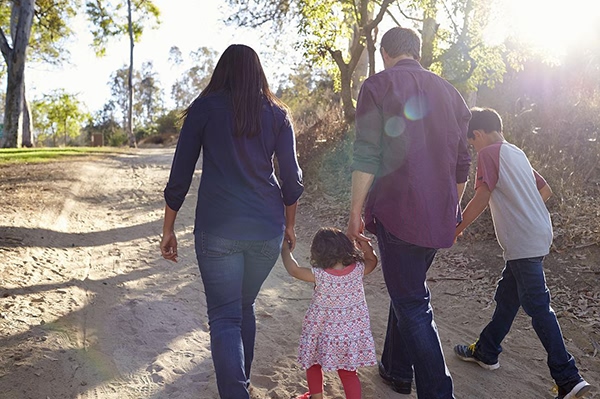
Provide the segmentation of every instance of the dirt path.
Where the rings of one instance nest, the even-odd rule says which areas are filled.
[[[0,166],[0,191],[3,207],[0,216],[0,399],[166,399],[217,398],[210,354],[204,300],[193,249],[192,228],[198,178],[194,184],[177,220],[180,262],[172,264],[160,259],[158,248],[163,205],[162,190],[167,180],[173,149],[143,149],[129,155],[34,165]],[[516,397],[529,399],[553,398],[544,352],[527,319],[521,313],[506,341],[500,369],[491,373],[455,359],[450,350],[455,343],[473,340],[492,313],[494,284],[502,266],[495,243],[466,248],[462,246],[440,252],[430,276],[436,319],[458,398],[489,399]],[[311,285],[292,280],[279,263],[269,278],[257,302],[258,329],[257,350],[252,379],[254,398],[286,399],[305,391],[303,374],[295,360],[296,346],[302,319],[311,294]],[[600,301],[598,251],[590,247],[575,254],[560,254],[549,260],[548,275],[569,350],[574,354],[585,377],[597,387],[600,383]],[[380,352],[387,319],[388,299],[379,269],[366,279],[366,291],[377,348]],[[314,220],[323,204],[306,196],[300,207],[297,259],[306,259],[310,236],[320,225],[333,223]],[[416,398],[396,394],[381,382],[374,368],[361,370],[365,398]],[[336,375],[327,376],[326,394],[330,399],[343,397]]]

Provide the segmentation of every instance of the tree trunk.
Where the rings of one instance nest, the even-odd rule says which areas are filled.
[[[30,103],[27,101],[25,85],[24,84],[23,113],[23,131],[22,146],[30,148],[35,145],[34,141],[33,132],[33,125],[31,115],[31,110]]]
[[[128,23],[130,42],[130,61],[128,77],[128,112],[127,131],[129,138],[129,146],[133,148],[137,146],[135,136],[133,132],[133,63],[134,41],[132,21],[132,17],[131,0],[128,0]]]
[[[13,30],[13,48],[10,47],[3,31],[0,28],[0,49],[5,60],[7,68],[7,85],[4,120],[4,134],[0,142],[0,147],[10,147],[15,148],[21,145],[23,137],[23,128],[24,92],[25,88],[24,81],[24,76],[26,57],[26,53],[30,38],[33,19],[35,0],[21,0],[21,3],[13,2],[11,20],[16,22],[10,24],[15,27]]]
[[[343,109],[346,121],[350,123],[354,121],[355,114],[356,112],[353,100],[352,85],[352,74],[349,70],[348,66],[340,68],[340,72],[341,94]]]
[[[359,58],[357,65],[352,77],[352,97],[356,99],[363,81],[368,76],[369,66],[369,55],[367,52],[363,51]],[[350,52],[354,46],[354,41],[361,40],[361,36],[360,34],[359,27],[355,27],[352,39],[350,45]]]
[[[428,4],[425,7],[422,28],[422,41],[421,58],[420,62],[424,68],[429,69],[433,61],[433,54],[435,37],[439,26],[436,20],[437,14],[437,0],[429,0]]]

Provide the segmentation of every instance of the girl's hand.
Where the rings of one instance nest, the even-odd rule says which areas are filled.
[[[172,230],[171,232],[165,233],[163,235],[160,246],[162,256],[166,259],[177,263],[177,240],[174,232]]]
[[[356,243],[361,250],[366,256],[373,255],[374,255],[374,250],[370,241],[367,241],[357,240]]]
[[[355,241],[359,242],[364,241],[370,241],[370,239],[364,235],[365,224],[364,220],[362,216],[354,217],[351,215],[348,226],[346,234],[351,241]]]
[[[361,241],[356,241],[358,246],[362,251],[364,255],[364,259],[365,269],[364,274],[367,275],[371,273],[375,268],[377,266],[378,260],[377,256],[374,251],[373,247],[370,241]]]

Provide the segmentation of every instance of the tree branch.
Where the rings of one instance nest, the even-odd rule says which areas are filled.
[[[401,9],[400,4],[397,4],[398,10],[405,18],[409,20],[413,20],[419,22],[423,22],[423,19],[415,17],[410,16],[408,15]]]
[[[455,35],[456,33],[457,37],[460,36],[460,32],[459,31],[458,26],[455,21],[454,22],[453,16],[446,2],[447,1],[442,1],[442,3],[452,24],[455,31]]]
[[[12,50],[6,38],[6,36],[2,28],[0,26],[0,51],[1,51],[5,61],[8,64],[10,56]]]

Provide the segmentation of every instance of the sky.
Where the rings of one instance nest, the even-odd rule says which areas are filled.
[[[203,46],[211,48],[220,54],[229,44],[240,43],[253,47],[259,55],[272,88],[282,76],[292,71],[294,63],[299,60],[299,54],[292,49],[293,35],[280,35],[277,39],[287,52],[283,58],[273,56],[273,50],[268,48],[262,35],[273,33],[224,25],[223,20],[228,16],[224,0],[153,0],[160,10],[162,23],[158,30],[146,30],[134,51],[134,68],[140,70],[143,62],[152,61],[164,91],[167,106],[173,105],[170,99],[170,88],[180,72],[172,67],[168,61],[171,46],[178,46],[186,58],[191,51]],[[516,35],[543,51],[560,58],[569,46],[586,40],[597,35],[600,18],[600,0],[488,0],[497,4],[486,34],[490,44],[499,43],[509,34]],[[92,39],[85,17],[81,15],[74,23],[73,30],[78,34],[66,45],[71,54],[71,64],[55,67],[40,65],[30,65],[26,75],[29,99],[35,99],[54,89],[64,88],[69,93],[76,94],[90,112],[100,110],[110,97],[108,82],[113,72],[129,64],[129,44],[127,36],[109,43],[106,57],[97,58],[90,46]]]
[[[267,73],[271,75],[271,82],[275,79],[274,75],[282,72],[282,66],[270,61],[269,50],[262,42],[260,31],[224,25],[223,20],[226,16],[222,0],[153,0],[155,5],[161,10],[161,24],[157,30],[145,30],[140,42],[134,46],[134,68],[140,70],[143,62],[152,61],[164,91],[167,105],[172,105],[170,98],[170,88],[180,72],[174,69],[168,60],[170,47],[178,45],[185,59],[193,51],[203,46],[211,48],[220,54],[228,45],[236,43],[249,45],[255,49],[259,55]],[[84,16],[80,16],[74,22],[73,30],[78,33],[66,46],[71,53],[70,63],[59,67],[44,65],[30,65],[26,73],[29,99],[35,99],[55,89],[63,88],[69,93],[76,94],[91,112],[101,109],[110,97],[108,82],[112,73],[118,69],[129,65],[129,38],[116,39],[109,43],[106,56],[101,58],[96,57],[91,47],[92,36]]]

